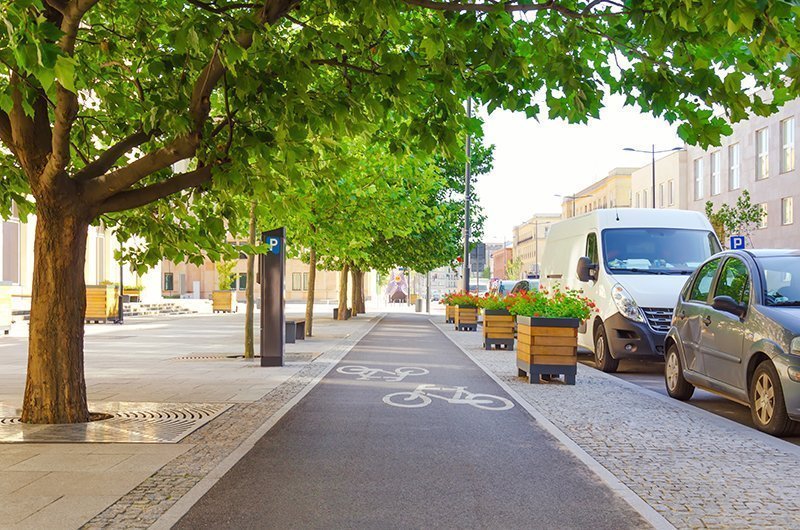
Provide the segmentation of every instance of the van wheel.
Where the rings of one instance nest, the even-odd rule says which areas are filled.
[[[602,371],[608,373],[613,373],[617,371],[619,363],[619,360],[612,357],[610,353],[607,337],[603,324],[600,324],[595,331],[594,338],[594,354],[596,367]]]
[[[760,430],[776,436],[782,436],[796,432],[797,424],[788,417],[781,385],[778,373],[771,361],[765,360],[755,369],[749,391],[751,414],[752,419],[756,427]]]
[[[693,394],[695,387],[685,379],[678,349],[677,344],[671,344],[666,354],[665,371],[665,383],[669,396],[676,399],[684,401],[690,399]]]

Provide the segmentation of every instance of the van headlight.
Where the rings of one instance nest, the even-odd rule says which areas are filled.
[[[614,285],[611,291],[612,298],[617,306],[619,312],[628,319],[639,322],[645,322],[644,316],[633,298],[620,283]]]

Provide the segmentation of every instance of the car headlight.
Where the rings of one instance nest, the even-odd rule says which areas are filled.
[[[790,346],[790,353],[796,355],[800,355],[800,337],[796,337],[792,339]]]
[[[631,320],[639,322],[644,322],[645,320],[644,316],[635,301],[622,285],[618,283],[614,285],[611,291],[612,298],[621,314]]]

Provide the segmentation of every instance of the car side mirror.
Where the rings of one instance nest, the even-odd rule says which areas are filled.
[[[713,299],[712,306],[715,310],[724,311],[732,314],[740,318],[745,314],[746,306],[735,301],[732,297],[723,295],[721,296],[717,296]]]
[[[597,264],[592,263],[592,261],[586,256],[579,258],[577,266],[577,273],[579,281],[584,282],[595,280],[597,277]]]

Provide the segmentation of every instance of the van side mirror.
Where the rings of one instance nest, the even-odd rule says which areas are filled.
[[[735,301],[732,297],[723,295],[724,296],[717,296],[713,299],[712,306],[715,310],[727,312],[732,314],[740,318],[746,313],[746,306]]]
[[[592,263],[592,261],[586,256],[579,258],[577,266],[577,273],[579,281],[586,282],[596,280],[597,276],[597,264]]]

